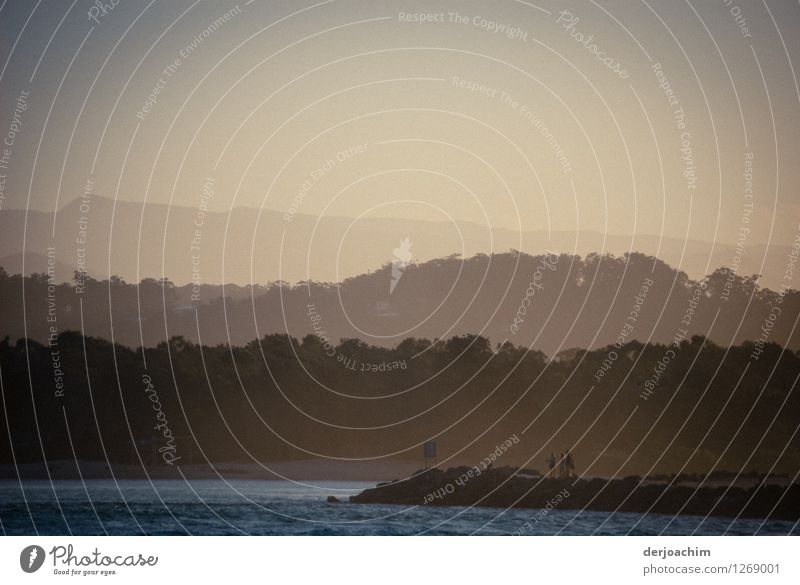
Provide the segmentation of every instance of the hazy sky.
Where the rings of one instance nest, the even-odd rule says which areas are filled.
[[[502,0],[489,2],[265,2],[121,1],[110,11],[93,10],[89,0],[72,2],[7,0],[0,11],[0,133],[20,128],[7,152],[2,207],[51,211],[80,196],[91,177],[96,194],[128,200],[199,206],[207,179],[213,179],[212,210],[244,205],[294,213],[362,218],[381,216],[469,222],[522,230],[598,230],[616,234],[643,233],[735,242],[743,225],[751,228],[747,242],[792,242],[799,224],[800,95],[792,65],[800,64],[800,8],[796,2],[656,1],[571,2]],[[745,170],[752,170],[752,199],[747,199]],[[431,21],[412,23],[421,13]]]

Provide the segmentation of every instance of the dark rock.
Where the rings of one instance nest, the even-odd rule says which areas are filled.
[[[529,508],[543,508],[557,499],[559,509],[582,509],[596,511],[621,511],[643,513],[702,515],[751,518],[765,518],[795,521],[800,520],[800,485],[794,484],[784,487],[769,485],[747,488],[736,486],[718,487],[704,486],[697,488],[669,482],[643,485],[639,476],[629,476],[624,479],[565,480],[549,478],[521,476],[515,469],[506,467],[483,471],[466,479],[463,474],[475,468],[459,467],[436,473],[421,473],[406,479],[366,490],[350,498],[350,502],[414,505],[447,506],[477,506]]]

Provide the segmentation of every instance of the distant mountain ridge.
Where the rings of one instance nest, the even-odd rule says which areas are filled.
[[[25,311],[22,304],[23,278],[0,273],[0,292],[5,302],[0,307],[0,338],[27,336],[44,342],[54,324],[59,331],[75,330],[130,346],[154,346],[176,335],[208,345],[232,343],[242,345],[268,334],[286,333],[299,339],[311,335],[335,345],[343,339],[357,339],[376,346],[393,347],[408,337],[431,340],[471,334],[483,335],[496,344],[507,340],[554,356],[572,348],[594,349],[622,341],[670,343],[678,337],[704,336],[723,347],[754,340],[799,349],[800,341],[796,327],[800,310],[800,293],[793,290],[781,294],[759,286],[756,281],[723,268],[698,281],[655,258],[636,253],[620,257],[591,254],[585,258],[563,254],[533,256],[515,252],[466,258],[452,257],[405,265],[393,289],[393,264],[334,284],[312,282],[290,285],[278,282],[263,286],[175,286],[172,282],[146,279],[136,286],[116,277],[107,282],[89,279],[82,294],[68,284],[49,288],[46,278],[38,275],[24,280]],[[56,320],[47,320],[51,308]]]
[[[397,245],[408,237],[417,263],[457,254],[464,257],[517,250],[536,255],[547,249],[578,255],[638,252],[657,257],[698,279],[720,266],[731,266],[737,254],[735,245],[648,235],[622,236],[590,232],[518,232],[466,223],[453,224],[430,221],[372,218],[357,221],[343,217],[319,217],[297,213],[288,222],[279,211],[236,208],[228,213],[189,207],[113,200],[95,194],[82,210],[80,200],[72,201],[56,213],[5,209],[0,214],[0,231],[3,235],[3,264],[10,273],[23,271],[21,257],[12,260],[7,257],[25,253],[25,275],[40,270],[37,255],[46,256],[46,246],[56,246],[59,280],[70,280],[82,246],[88,273],[100,279],[115,275],[131,281],[165,276],[179,285],[197,281],[204,283],[264,284],[280,280],[292,283],[304,281],[339,282],[391,262]],[[762,274],[761,284],[775,288],[780,284],[791,247],[784,245],[747,245],[737,270],[740,275]],[[85,246],[76,242],[82,216],[87,235]],[[27,242],[23,242],[27,219]]]

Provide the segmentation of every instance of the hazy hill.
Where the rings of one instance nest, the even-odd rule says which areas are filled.
[[[357,221],[341,217],[319,217],[297,213],[288,223],[281,212],[237,207],[229,213],[204,211],[198,208],[116,201],[96,195],[82,212],[80,200],[75,200],[59,210],[55,218],[52,213],[7,209],[0,213],[3,255],[19,254],[23,249],[23,234],[27,220],[26,254],[46,255],[45,247],[55,245],[58,261],[69,269],[59,271],[59,277],[77,267],[79,219],[84,216],[87,239],[85,256],[88,272],[99,279],[117,275],[129,281],[166,276],[178,285],[191,282],[194,267],[204,283],[264,284],[279,280],[294,283],[305,280],[335,283],[393,261],[393,251],[403,239],[409,237],[414,260],[422,262],[458,253],[467,258],[476,254],[517,250],[537,254],[549,249],[571,254],[609,253],[619,255],[632,251],[654,256],[698,279],[720,266],[731,266],[736,253],[734,245],[647,235],[631,237],[589,232],[517,232],[474,224],[394,219],[369,218]],[[785,273],[788,245],[765,246],[748,243],[737,273],[741,275],[762,274],[762,285],[776,287]],[[26,258],[25,274],[38,271],[39,263]],[[14,262],[14,273],[22,266]]]
[[[636,253],[621,258],[595,255],[552,257],[507,253],[461,259],[454,257],[408,265],[398,274],[392,291],[392,266],[350,278],[335,286],[316,283],[296,285],[276,284],[255,287],[209,286],[197,288],[195,301],[192,287],[146,279],[137,287],[115,277],[108,281],[89,281],[82,295],[69,285],[57,286],[49,300],[45,278],[1,275],[0,336],[9,335],[13,340],[26,335],[44,342],[53,323],[59,331],[76,330],[131,346],[152,346],[176,334],[206,344],[244,344],[266,334],[287,332],[299,338],[312,332],[337,344],[340,339],[358,338],[370,344],[392,347],[407,337],[442,338],[472,333],[484,335],[495,344],[507,340],[554,355],[570,348],[596,348],[612,343],[624,332],[624,339],[668,343],[677,336],[705,335],[722,347],[760,338],[796,349],[800,347],[796,324],[800,310],[800,294],[793,290],[782,296],[721,268],[699,282],[653,258]],[[23,283],[27,321],[23,321]],[[53,310],[57,321],[47,321]]]

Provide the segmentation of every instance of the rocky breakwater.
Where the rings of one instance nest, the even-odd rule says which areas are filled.
[[[352,503],[363,504],[373,503],[430,506],[482,506],[508,508],[544,508],[556,500],[560,509],[691,515],[777,519],[795,521],[800,519],[800,485],[755,485],[744,487],[732,485],[711,487],[694,485],[688,486],[667,482],[642,481],[638,476],[622,479],[593,479],[587,480],[543,478],[534,471],[507,467],[480,471],[476,468],[458,467],[445,470],[431,469],[417,472],[407,479],[380,484],[349,498]]]

